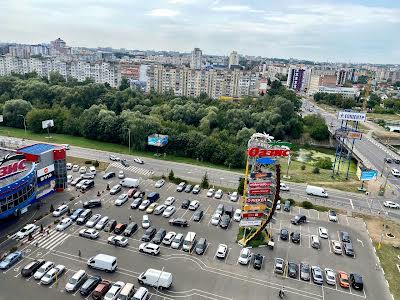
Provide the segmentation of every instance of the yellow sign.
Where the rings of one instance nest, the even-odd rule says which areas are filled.
[[[260,204],[256,205],[244,205],[244,211],[253,211],[262,210],[266,210],[267,206],[264,204]]]

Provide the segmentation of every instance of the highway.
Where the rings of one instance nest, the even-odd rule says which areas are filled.
[[[390,199],[395,200],[390,198],[391,194],[387,193],[386,197],[377,198],[371,195],[352,193],[331,189],[326,189],[330,197],[326,199],[317,197],[309,196],[305,193],[306,184],[294,183],[287,183],[290,187],[290,192],[282,192],[282,198],[291,198],[302,201],[307,200],[320,205],[339,208],[350,211],[379,214],[388,214],[393,217],[400,218],[400,212],[394,211],[388,211],[383,205],[383,201]],[[239,178],[244,175],[240,173],[229,171],[168,161],[152,158],[142,158],[146,164],[140,165],[133,162],[133,156],[113,153],[121,158],[128,160],[132,166],[140,170],[146,169],[156,176],[168,175],[171,168],[174,172],[175,176],[191,181],[200,183],[203,176],[207,172],[210,184],[223,187],[232,188],[237,188]],[[110,162],[109,157],[110,153],[98,150],[72,146],[67,155],[94,160]],[[36,141],[23,141],[12,137],[14,144],[23,145],[20,143],[30,144]],[[137,177],[145,178],[144,174]],[[142,172],[138,171],[139,175]]]

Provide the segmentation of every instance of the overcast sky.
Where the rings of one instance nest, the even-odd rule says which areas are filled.
[[[400,63],[400,0],[373,1],[369,0],[278,0],[247,0],[235,1],[213,0],[93,0],[26,0],[10,1],[0,0],[0,41],[7,42],[32,43],[48,42],[58,37],[62,38],[71,46],[85,46],[89,47],[110,46],[114,48],[168,50],[189,52],[195,47],[200,47],[205,54],[227,55],[231,50],[237,50],[240,54],[257,55],[268,57],[297,58],[326,61],[386,63]]]

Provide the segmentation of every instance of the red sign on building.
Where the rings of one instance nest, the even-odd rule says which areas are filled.
[[[257,157],[255,156],[262,157],[272,157],[283,156],[287,156],[290,154],[290,150],[286,149],[267,149],[253,148],[249,148],[247,151],[249,156],[252,157]]]
[[[27,159],[22,159],[22,160],[14,162],[14,163],[4,166],[0,167],[0,179],[11,176],[18,173],[23,172],[26,168],[25,164],[26,160]]]
[[[250,181],[249,186],[252,188],[267,187],[271,186],[272,183],[270,182],[251,182]]]
[[[250,195],[256,195],[269,194],[271,193],[271,189],[269,188],[265,188],[261,189],[257,188],[258,189],[250,189],[249,192]]]
[[[245,218],[260,218],[264,216],[264,213],[260,212],[252,212],[248,213],[242,213],[242,217]]]
[[[267,201],[267,198],[247,198],[246,201],[247,204],[264,203],[268,202]]]

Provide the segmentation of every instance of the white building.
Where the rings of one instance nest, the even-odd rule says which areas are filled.
[[[344,97],[353,98],[354,98],[359,95],[359,91],[357,89],[348,87],[330,87],[320,86],[318,91],[321,92],[331,94],[340,94],[344,96]]]
[[[194,48],[194,49],[191,54],[191,59],[190,66],[193,70],[194,69],[200,70],[202,67],[202,52],[200,48]]]
[[[232,51],[229,56],[229,64],[228,66],[230,69],[232,65],[239,65],[239,53],[238,55],[237,51]]]

